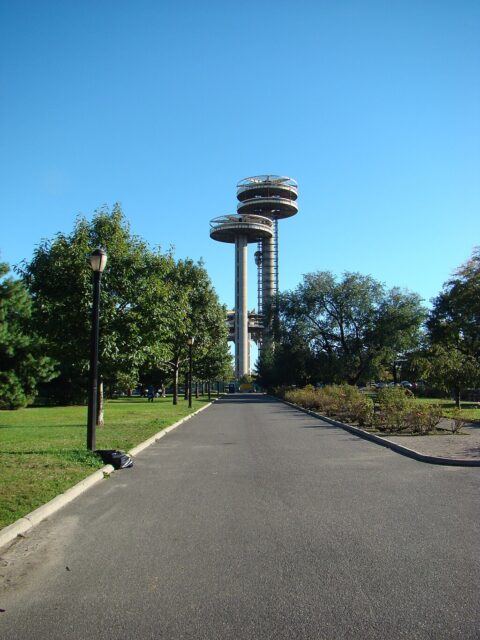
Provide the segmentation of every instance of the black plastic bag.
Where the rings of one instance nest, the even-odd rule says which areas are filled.
[[[134,462],[132,458],[126,453],[122,451],[114,450],[97,450],[96,452],[102,459],[105,464],[110,464],[116,469],[123,469],[128,468],[133,466]]]

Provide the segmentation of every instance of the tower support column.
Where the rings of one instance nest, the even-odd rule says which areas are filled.
[[[247,282],[248,270],[248,236],[238,234],[235,239],[235,365],[237,379],[249,373],[248,316]]]

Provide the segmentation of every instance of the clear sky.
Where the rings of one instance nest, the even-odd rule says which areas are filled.
[[[13,264],[31,256],[35,243],[60,231],[70,231],[77,214],[91,215],[96,208],[119,201],[135,232],[165,249],[174,244],[177,257],[203,258],[222,302],[233,306],[233,247],[209,239],[209,219],[236,210],[236,182],[247,176],[269,173],[291,176],[299,182],[299,215],[279,223],[281,290],[297,286],[303,274],[314,270],[357,271],[417,292],[428,302],[480,241],[480,3],[476,0],[349,0],[245,1],[213,0],[0,0],[0,258]],[[252,245],[250,308],[256,304]]]

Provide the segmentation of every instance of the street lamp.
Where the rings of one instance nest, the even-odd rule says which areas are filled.
[[[93,271],[93,297],[90,359],[89,382],[88,416],[87,421],[87,449],[94,451],[96,447],[96,432],[97,397],[98,381],[98,356],[99,334],[100,291],[100,286],[101,276],[107,261],[107,254],[103,249],[97,248],[89,257],[91,267]]]
[[[188,400],[189,404],[188,405],[190,409],[192,406],[192,354],[194,341],[194,337],[192,336],[188,338],[187,342],[189,346],[189,373],[188,396]]]

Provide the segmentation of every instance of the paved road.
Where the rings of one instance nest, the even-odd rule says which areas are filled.
[[[0,637],[10,640],[101,639],[110,638],[223,640],[304,639],[480,639],[479,491],[480,469],[433,466],[411,460],[325,424],[280,403],[261,396],[233,396],[220,401],[139,455],[134,468],[116,473],[39,526],[2,556],[8,565],[0,569],[7,582],[0,606]]]

